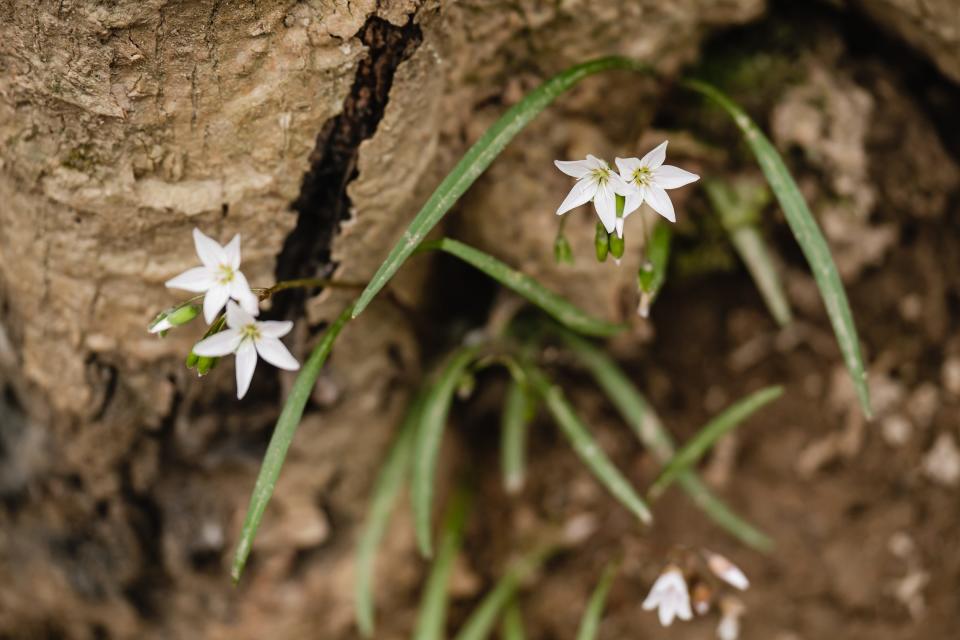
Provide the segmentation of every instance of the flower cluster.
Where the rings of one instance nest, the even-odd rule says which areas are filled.
[[[249,388],[259,357],[280,369],[297,370],[301,366],[279,339],[292,330],[293,322],[258,321],[254,318],[259,315],[259,301],[241,270],[241,239],[238,233],[225,247],[195,228],[193,237],[196,250],[202,264],[187,271],[165,282],[167,287],[203,294],[202,311],[205,320],[211,327],[206,337],[193,347],[191,357],[213,359],[232,354],[236,354],[236,379],[238,400],[243,398]],[[190,301],[160,314],[149,327],[149,332],[162,334],[172,328],[186,323],[198,315],[201,307]],[[225,306],[226,316],[217,320]]]
[[[557,215],[562,215],[575,208],[592,201],[597,214],[606,234],[615,234],[618,239],[623,240],[625,220],[645,203],[670,222],[675,222],[676,218],[672,202],[666,190],[673,189],[695,182],[700,176],[683,169],[665,164],[667,140],[640,158],[616,158],[615,163],[619,172],[614,172],[605,161],[591,155],[580,161],[555,161],[556,168],[577,180],[570,192],[557,209]]]

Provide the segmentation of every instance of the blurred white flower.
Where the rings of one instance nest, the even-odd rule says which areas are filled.
[[[246,278],[239,269],[241,261],[240,238],[239,233],[224,247],[195,228],[192,233],[197,253],[203,265],[190,269],[166,282],[167,287],[205,294],[203,305],[204,318],[208,324],[212,323],[229,299],[235,299],[249,315],[256,316],[260,312],[257,296],[253,294]]]
[[[675,617],[685,620],[690,620],[693,616],[691,608],[688,587],[680,569],[674,565],[668,565],[657,579],[641,607],[645,610],[652,610],[657,609],[660,623],[664,626],[670,626]]]
[[[675,211],[671,200],[666,191],[692,183],[699,179],[698,175],[671,165],[664,165],[668,141],[665,141],[641,158],[616,158],[615,162],[619,170],[621,179],[631,187],[631,191],[627,195],[623,215],[624,219],[636,210],[645,202],[659,214],[671,222],[675,222]],[[617,233],[622,236],[622,222]]]
[[[294,323],[287,321],[258,321],[232,301],[227,302],[226,322],[228,328],[201,341],[193,347],[193,352],[200,356],[221,357],[232,353],[236,354],[237,399],[243,398],[248,389],[256,367],[258,356],[276,367],[287,370],[297,370],[301,366],[279,339],[291,331]]]
[[[716,630],[716,634],[719,640],[738,640],[740,633],[740,619],[745,611],[745,606],[740,600],[734,597],[726,597],[720,602],[721,618]]]
[[[712,573],[728,584],[742,591],[749,587],[749,582],[742,570],[725,557],[717,553],[712,552],[708,550],[702,550],[708,566]]]
[[[608,233],[612,233],[616,228],[616,195],[628,196],[632,189],[612,170],[606,162],[590,154],[584,161],[555,161],[555,165],[564,173],[578,180],[557,210],[557,215],[561,215],[576,207],[584,204],[592,200],[597,214]]]

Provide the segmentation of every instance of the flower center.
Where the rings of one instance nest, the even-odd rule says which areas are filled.
[[[649,168],[645,167],[642,167],[635,170],[633,176],[633,181],[639,186],[646,186],[650,184],[652,174]]]
[[[605,184],[609,180],[610,170],[607,168],[595,168],[597,169],[592,169],[592,173],[595,178],[599,184]]]
[[[250,324],[246,325],[241,329],[242,340],[251,339],[249,340],[257,341],[261,336],[260,330],[254,322]]]
[[[230,283],[233,280],[235,272],[231,266],[226,264],[221,264],[217,271],[217,279],[221,285]]]

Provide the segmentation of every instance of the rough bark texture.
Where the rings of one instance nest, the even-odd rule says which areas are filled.
[[[201,329],[193,324],[160,341],[143,330],[153,315],[174,299],[161,283],[196,262],[189,234],[195,225],[221,240],[243,233],[245,273],[255,286],[289,276],[332,275],[351,282],[368,279],[422,201],[464,150],[494,118],[544,77],[584,58],[619,52],[648,61],[669,77],[696,58],[708,33],[762,17],[764,0],[644,0],[630,3],[371,0],[341,1],[118,0],[0,1],[0,391],[0,572],[17,583],[0,587],[0,636],[22,638],[332,638],[351,637],[352,544],[372,476],[422,363],[422,319],[416,311],[435,302],[430,258],[415,258],[384,297],[346,330],[314,396],[259,536],[246,581],[236,590],[225,582],[226,568],[262,452],[291,377],[260,371],[248,400],[235,404],[229,362],[199,381],[180,362]],[[875,63],[841,70],[842,38],[823,36],[798,81],[775,100],[769,127],[783,149],[799,149],[815,176],[802,185],[820,206],[844,276],[851,281],[888,256],[898,239],[898,224],[870,219],[878,203],[922,220],[942,220],[956,203],[960,172],[919,104]],[[618,270],[589,261],[592,219],[571,217],[567,232],[581,260],[565,271],[549,262],[557,197],[569,183],[550,169],[553,158],[636,153],[668,135],[649,128],[668,87],[612,74],[590,80],[537,119],[467,196],[449,225],[461,236],[610,319],[630,319],[637,253]],[[960,82],[960,22],[956,0],[899,1],[850,2],[928,56],[946,76]],[[302,319],[292,342],[301,357],[349,298],[343,291],[279,298],[274,313]],[[410,593],[420,583],[421,567],[398,561],[377,595],[394,619],[378,637],[401,637],[410,622]],[[671,132],[672,152],[695,170],[718,166],[717,151]],[[925,333],[933,344],[946,338],[950,324],[944,296],[922,299]],[[384,555],[403,558],[411,553],[410,527],[398,527]],[[790,279],[796,304],[818,316],[805,279]],[[908,157],[896,152],[899,143],[923,152]],[[867,84],[854,77],[871,69],[879,72]],[[903,186],[903,175],[915,176],[921,186]]]

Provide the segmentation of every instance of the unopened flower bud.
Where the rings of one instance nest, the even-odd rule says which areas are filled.
[[[572,248],[565,235],[561,233],[556,236],[554,244],[554,255],[556,263],[561,264],[573,264],[574,261]]]
[[[712,573],[725,582],[739,590],[746,590],[749,586],[749,582],[742,570],[725,557],[719,554],[704,549],[703,553],[708,566]]]
[[[595,247],[597,260],[603,263],[606,259],[609,251],[609,241],[610,235],[606,230],[602,223],[598,222],[596,227],[595,240]]]
[[[691,603],[694,611],[699,615],[704,615],[709,612],[713,595],[712,590],[705,582],[697,581],[691,590]]]
[[[192,351],[191,351],[185,361],[185,365],[187,369],[192,369],[196,368],[200,357]]]
[[[609,234],[609,251],[612,256],[619,261],[619,259],[623,256],[625,248],[625,243],[623,238],[616,234]]]
[[[150,333],[163,335],[170,329],[187,323],[196,318],[200,311],[200,306],[191,303],[187,303],[163,311],[157,315],[148,327]]]
[[[199,356],[196,365],[196,370],[199,377],[204,377],[219,363],[220,357]]]

